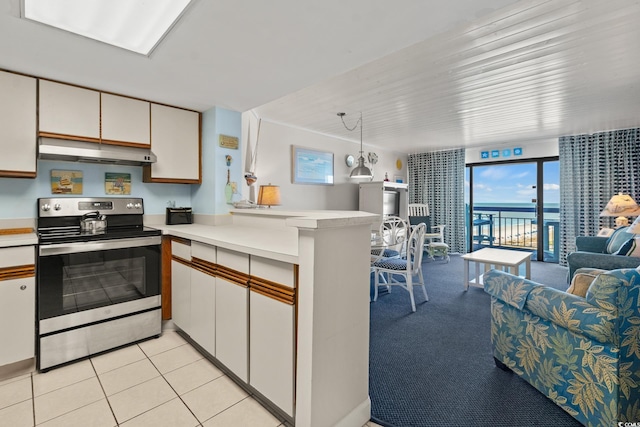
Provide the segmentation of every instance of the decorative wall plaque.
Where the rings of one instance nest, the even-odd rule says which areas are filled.
[[[219,146],[224,148],[233,149],[238,149],[239,144],[239,140],[238,137],[231,136],[219,134]]]

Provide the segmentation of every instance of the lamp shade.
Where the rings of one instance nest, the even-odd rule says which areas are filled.
[[[619,193],[611,198],[599,216],[608,216],[612,217],[625,216],[640,216],[640,208],[631,196],[623,193]]]
[[[261,205],[265,205],[269,206],[280,205],[281,202],[279,186],[270,184],[268,185],[261,185],[259,189],[257,204]]]

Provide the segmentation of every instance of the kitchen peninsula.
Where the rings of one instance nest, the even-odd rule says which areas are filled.
[[[238,209],[231,212],[230,224],[214,226],[195,224],[173,226],[147,224],[163,230],[166,245],[164,266],[171,265],[170,285],[163,290],[163,304],[168,303],[174,324],[206,355],[219,365],[239,384],[256,394],[256,398],[284,419],[298,426],[362,426],[370,419],[370,402],[368,394],[370,228],[379,215],[353,211],[288,211],[273,209]]]

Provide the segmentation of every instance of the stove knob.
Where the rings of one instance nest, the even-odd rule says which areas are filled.
[[[50,208],[51,208],[49,204],[43,204],[41,208],[41,209],[43,209],[41,210],[46,212],[50,210]]]
[[[61,210],[62,207],[61,204],[58,203],[54,205],[54,210],[58,211]]]
[[[133,204],[131,203],[127,203],[126,207],[127,209],[131,209],[133,208]]]
[[[134,209],[141,209],[142,207],[141,203],[135,203],[134,207],[136,208]]]

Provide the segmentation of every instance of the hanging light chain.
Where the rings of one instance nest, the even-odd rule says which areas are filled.
[[[347,114],[342,112],[341,113],[337,113],[337,114],[341,119],[344,126],[348,131],[353,131],[357,128],[358,124],[361,124],[362,122],[362,115],[361,113],[360,117],[353,127],[354,128],[349,128],[346,124],[344,120],[344,116]]]

